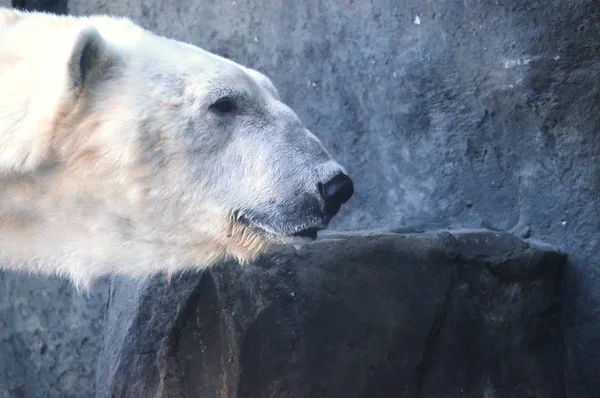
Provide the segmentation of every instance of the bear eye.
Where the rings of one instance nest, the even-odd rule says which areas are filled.
[[[229,97],[222,97],[210,106],[210,109],[220,113],[230,113],[234,111],[235,109],[235,102],[233,98]]]

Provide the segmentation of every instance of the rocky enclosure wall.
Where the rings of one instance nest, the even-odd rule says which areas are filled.
[[[600,298],[600,239],[597,231],[600,220],[600,134],[599,90],[600,56],[600,6],[595,0],[497,1],[493,2],[476,0],[424,2],[420,0],[255,1],[73,0],[67,3],[22,0],[25,5],[81,15],[100,12],[126,15],[153,31],[193,43],[263,71],[274,80],[282,96],[349,171],[356,184],[356,194],[334,222],[334,230],[352,230],[370,228],[489,228],[549,242],[568,254],[563,318],[565,394],[570,397],[596,397],[600,387],[600,320],[597,310]],[[18,341],[0,346],[30,350],[33,357],[48,355],[40,342],[38,352],[30,345],[50,330],[60,329],[64,339],[96,333],[97,308],[94,300],[81,301],[60,283],[3,274],[2,285],[10,287],[8,298],[22,304],[1,308],[2,334]],[[84,352],[75,344],[63,344],[58,336],[54,341],[70,353]],[[106,284],[93,293],[100,304],[108,297]],[[65,323],[66,312],[87,322]],[[44,299],[37,299],[39,289],[44,290]],[[42,360],[40,366],[59,366]],[[63,313],[55,309],[66,302]]]
[[[560,277],[565,257],[551,248],[525,242],[507,235],[480,231],[411,235],[388,234],[336,236],[313,243],[296,252],[292,247],[276,252],[246,268],[227,263],[200,276],[192,274],[169,286],[159,279],[145,282],[121,280],[113,282],[96,386],[98,397],[151,397],[406,398],[496,397],[543,398],[565,397],[562,376],[562,334],[560,328]]]
[[[390,233],[330,235],[298,250],[288,246],[244,268],[230,261],[202,274],[190,273],[167,283],[162,277],[141,281],[118,279],[111,281],[108,295],[98,294],[87,300],[49,282],[4,275],[1,281],[9,289],[2,295],[0,345],[0,397],[93,396],[100,397],[343,398],[426,398],[478,397],[565,398],[563,376],[563,337],[561,327],[561,279],[566,256],[543,244],[523,241],[511,235],[486,231],[464,231],[417,234]]]

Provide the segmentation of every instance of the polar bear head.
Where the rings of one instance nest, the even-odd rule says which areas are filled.
[[[0,216],[4,215],[0,235],[7,236],[8,228],[35,241],[36,259],[45,258],[76,278],[109,273],[140,274],[208,265],[226,254],[243,261],[252,259],[274,244],[300,244],[314,239],[353,194],[353,182],[312,133],[305,128],[293,110],[283,103],[271,81],[259,72],[185,43],[157,36],[125,20],[107,17],[77,18],[34,13],[17,15],[22,21],[0,35],[0,89],[0,127],[0,169],[6,177],[0,180]],[[12,119],[2,106],[11,107]],[[20,254],[4,247],[3,253]]]

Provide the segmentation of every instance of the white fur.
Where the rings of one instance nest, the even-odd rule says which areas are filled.
[[[274,243],[296,243],[303,240],[286,237],[283,232],[310,223],[288,214],[297,214],[297,189],[312,195],[318,181],[344,170],[328,156],[316,137],[302,127],[293,112],[281,102],[272,83],[260,73],[192,46],[155,35],[125,19],[100,16],[86,18],[19,12],[0,7],[0,263],[3,268],[68,276],[79,286],[86,286],[95,278],[110,274],[142,276],[208,266],[228,254],[244,261],[255,257]],[[223,128],[207,110],[212,90],[223,88],[246,90],[254,105],[269,116],[252,116]],[[72,68],[76,67],[83,36],[98,47],[88,79],[81,85],[74,84]],[[239,224],[235,210],[244,208],[274,214],[273,224]],[[299,131],[290,137],[289,128]]]

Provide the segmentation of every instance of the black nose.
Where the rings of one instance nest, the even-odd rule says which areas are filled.
[[[329,181],[319,186],[321,194],[325,202],[325,210],[326,216],[330,218],[334,216],[339,212],[341,205],[349,200],[354,193],[354,188],[352,180],[344,173],[339,173]]]

